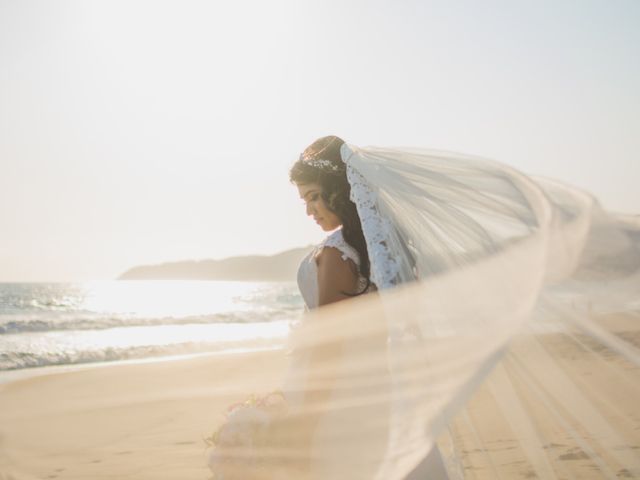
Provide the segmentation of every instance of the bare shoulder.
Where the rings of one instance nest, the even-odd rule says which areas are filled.
[[[344,273],[348,271],[352,272],[354,275],[357,274],[357,268],[354,262],[349,259],[345,259],[341,250],[332,246],[325,246],[319,250],[315,257],[318,267],[331,268],[329,269]]]
[[[349,259],[344,259],[342,253],[338,248],[325,246],[321,249],[315,257],[318,268],[318,283],[320,300],[319,304],[331,303],[349,297],[343,293],[353,293],[357,291],[358,274],[357,267],[353,261]]]

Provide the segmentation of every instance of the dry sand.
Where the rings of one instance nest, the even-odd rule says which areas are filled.
[[[464,478],[474,480],[556,478],[565,479],[640,478],[640,369],[616,353],[583,335],[547,334],[534,341],[515,338],[511,345],[510,351],[470,400],[465,408],[450,425],[452,443],[462,459]],[[633,315],[628,317],[614,316],[600,319],[601,323],[631,344],[640,347],[640,319]],[[546,362],[550,353],[559,361],[560,369]],[[532,446],[533,455],[524,451],[522,444]],[[576,392],[584,396],[581,402],[574,401]],[[602,457],[605,466],[594,459],[598,455]],[[593,421],[587,426],[581,419]]]
[[[226,407],[251,393],[268,392],[281,383],[281,378],[275,378],[263,372],[284,372],[286,359],[282,352],[259,352],[261,353],[216,355],[141,364],[124,364],[35,377],[4,385],[0,393],[0,479],[181,479],[205,480],[211,476],[206,464],[204,438],[210,435],[221,420]],[[254,392],[239,391],[234,384],[233,378],[253,378]],[[219,378],[225,378],[224,385],[220,385]]]
[[[225,407],[251,393],[265,393],[280,385],[282,379],[269,372],[285,372],[287,360],[282,350],[249,354],[213,355],[138,364],[121,364],[29,378],[0,386],[0,480],[19,479],[206,479],[210,476],[206,464],[204,440],[221,420]],[[617,412],[608,420],[616,438],[603,438],[603,431],[586,432],[577,421],[571,425],[589,439],[588,446],[601,454],[618,442],[625,448],[618,458],[606,459],[616,466],[612,478],[635,478],[623,463],[640,456],[640,377],[638,369],[611,352],[583,339],[554,334],[539,344],[514,344],[519,360],[509,356],[476,393],[465,409],[450,426],[452,445],[443,438],[441,447],[454,449],[462,459],[460,467],[467,479],[548,478],[549,471],[561,478],[603,478],[602,474],[584,449],[560,427],[540,395],[539,383],[543,374],[549,401],[560,402],[572,391],[567,386],[567,378],[597,406],[614,400]],[[552,351],[562,359],[562,371],[550,377],[545,370],[543,351]],[[612,374],[611,363],[624,366],[626,378],[623,382]],[[539,453],[533,459],[524,452],[519,442],[531,443]],[[575,410],[578,415],[589,415],[588,406],[570,405],[562,413]],[[233,378],[254,385],[251,392],[242,390]],[[637,344],[639,339],[636,325],[626,336]],[[586,353],[585,346],[595,349],[597,354]],[[564,408],[561,403],[552,403],[555,409]],[[513,379],[513,383],[503,382],[505,376]],[[514,422],[521,421],[517,429],[511,428]]]

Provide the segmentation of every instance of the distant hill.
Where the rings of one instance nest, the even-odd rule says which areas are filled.
[[[309,246],[285,251],[281,253],[269,256],[256,255],[232,257],[218,260],[181,261],[150,265],[136,266],[121,274],[117,279],[124,280],[153,280],[157,279],[186,280],[233,280],[258,281],[295,280],[299,263],[313,247]]]

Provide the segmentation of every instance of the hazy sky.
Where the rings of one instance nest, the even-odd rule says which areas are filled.
[[[321,135],[336,134],[357,145],[408,145],[460,151],[494,158],[531,173],[556,177],[592,191],[608,209],[640,214],[640,2],[636,0],[568,1],[340,1],[270,0],[213,2],[0,0],[0,281],[37,281],[112,278],[133,265],[184,259],[220,258],[237,254],[272,253],[318,241],[325,235],[308,217],[287,177],[288,168],[306,145]]]

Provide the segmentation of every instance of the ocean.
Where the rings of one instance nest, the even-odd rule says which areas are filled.
[[[80,283],[0,283],[0,375],[4,372],[56,365],[73,365],[210,352],[224,352],[245,348],[271,348],[283,343],[291,324],[299,319],[303,311],[303,301],[294,282],[188,281],[96,281]]]

